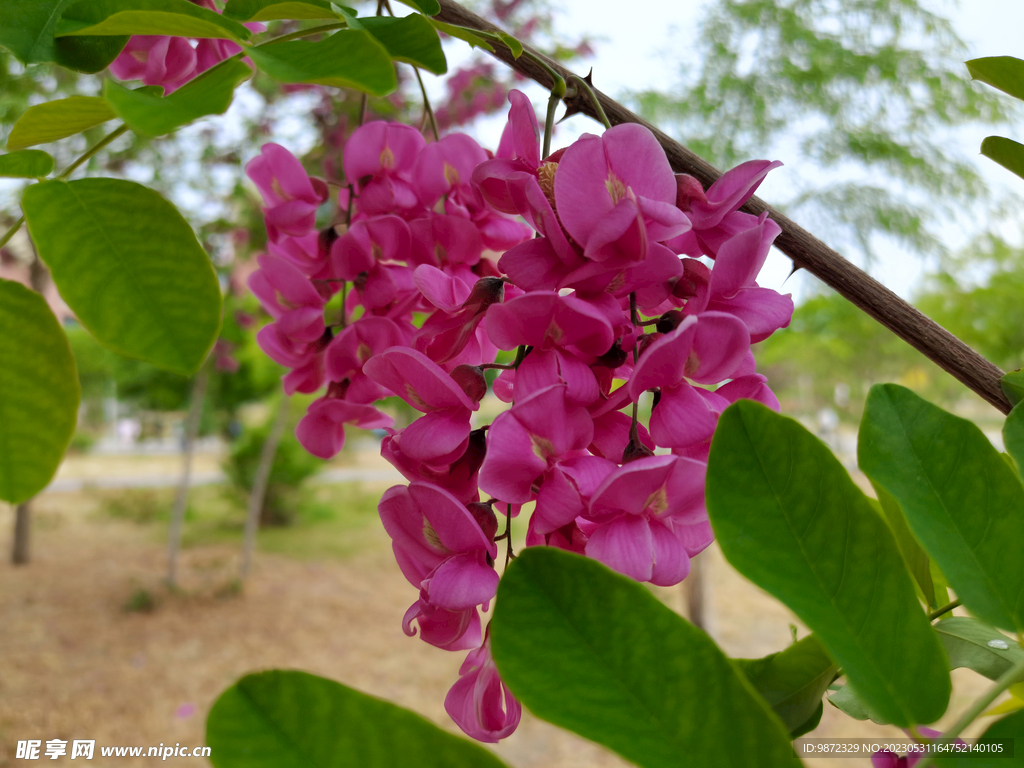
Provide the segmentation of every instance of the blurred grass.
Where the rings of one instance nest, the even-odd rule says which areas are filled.
[[[257,534],[258,551],[278,554],[300,560],[344,560],[381,541],[382,532],[377,512],[381,490],[376,487],[367,488],[360,482],[307,486],[298,493],[295,520],[290,526],[263,527]],[[241,544],[246,513],[246,498],[229,486],[201,486],[190,490],[182,542],[186,548],[212,544]],[[124,489],[113,491],[94,491],[99,517],[121,521],[149,528],[154,540],[165,541],[175,492],[172,488],[155,489]]]

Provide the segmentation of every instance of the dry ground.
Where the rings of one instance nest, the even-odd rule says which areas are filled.
[[[13,758],[17,739],[96,739],[98,745],[201,744],[206,714],[219,693],[246,672],[273,667],[296,668],[319,674],[413,709],[449,730],[456,730],[443,711],[444,694],[456,677],[462,654],[447,654],[401,633],[400,618],[416,595],[394,564],[386,536],[375,519],[322,529],[314,537],[346,536],[348,545],[322,548],[278,547],[292,554],[259,553],[252,576],[241,592],[231,589],[238,562],[237,535],[192,544],[183,554],[180,592],[172,594],[161,586],[165,567],[163,523],[141,525],[101,513],[105,497],[90,492],[45,494],[36,501],[32,564],[16,568],[7,563],[12,516],[6,508],[0,514],[0,766],[27,764]],[[756,658],[787,646],[793,619],[789,611],[735,575],[714,548],[702,556],[711,578],[712,636],[733,656]],[[626,765],[610,753],[526,715],[517,733],[496,749],[513,768],[608,768]],[[814,736],[884,737],[902,735],[892,729],[852,721],[826,704],[824,720]],[[951,710],[958,714],[982,686],[957,672],[957,690]],[[125,604],[142,591],[157,598],[152,612],[126,611]],[[868,761],[806,761],[817,768],[866,768]],[[672,608],[683,610],[682,587],[658,592]],[[64,476],[83,476],[103,463],[89,458],[90,465],[65,467]],[[384,488],[349,485],[342,492],[361,499]],[[113,766],[156,765],[157,759],[110,759]],[[170,758],[166,764],[197,765],[206,761]]]

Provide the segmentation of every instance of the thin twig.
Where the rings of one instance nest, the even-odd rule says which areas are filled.
[[[423,100],[424,108],[429,121],[435,142],[439,140],[439,131],[434,112],[431,105],[429,98],[426,92],[422,77],[418,67],[413,66],[413,70],[420,88]]]
[[[806,269],[933,361],[1002,412],[1007,414],[1012,407],[998,383],[1003,371],[784,215],[754,196],[744,207],[744,211],[757,215],[765,211],[783,230],[774,244],[793,261],[796,267]],[[721,176],[721,172],[697,155],[620,104],[595,89],[595,94],[613,126],[628,122],[641,124],[651,130],[664,149],[675,172],[689,173],[707,187]],[[563,78],[577,76],[557,62],[524,45],[524,55],[516,59],[506,46],[496,45],[492,54],[514,70],[548,88],[554,84],[554,78],[548,73],[553,70]],[[497,27],[464,8],[453,0],[438,0],[441,8],[437,20],[492,34],[499,32]],[[596,118],[597,112],[585,94],[578,91],[575,97],[563,99],[570,108]]]
[[[25,220],[24,216],[21,216],[0,239],[0,248],[4,248],[8,243],[20,229],[23,224],[24,224]]]
[[[63,171],[60,175],[56,177],[59,180],[65,180],[79,167],[112,142],[129,130],[127,125],[123,124],[117,128],[91,147]]]
[[[929,621],[933,621],[945,614],[950,612],[961,605],[961,601],[957,599],[948,604],[937,609],[929,613]]]

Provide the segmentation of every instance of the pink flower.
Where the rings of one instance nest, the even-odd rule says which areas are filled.
[[[378,508],[382,522],[393,543],[393,550],[400,568],[410,583],[421,589],[421,598],[408,610],[404,623],[407,633],[411,634],[411,621],[419,618],[424,640],[449,647],[463,635],[450,631],[454,626],[463,633],[472,627],[477,606],[489,603],[497,589],[498,577],[492,566],[496,552],[492,530],[490,538],[472,512],[456,498],[442,488],[418,481],[406,487],[396,486],[384,493]]]
[[[353,132],[346,144],[343,161],[345,177],[357,190],[357,209],[361,214],[372,215],[405,212],[420,207],[412,182],[412,175],[417,158],[427,144],[420,132],[407,125],[377,121],[362,126]]]
[[[296,427],[296,436],[305,449],[313,455],[323,459],[329,459],[336,455],[343,447],[345,438],[344,425],[349,422],[363,429],[390,428],[393,424],[393,420],[370,405],[363,405],[349,402],[328,395],[314,401]]]
[[[706,466],[700,462],[674,456],[655,456],[636,460],[619,468],[610,474],[593,494],[587,518],[599,525],[590,533],[586,546],[587,555],[632,578],[670,587],[682,580],[689,573],[689,558],[703,550],[714,539],[704,506],[704,477]]]
[[[194,74],[197,61],[196,51],[186,38],[165,36],[143,36],[137,35],[131,37],[123,50],[110,66],[111,73],[120,80],[140,80],[146,85],[156,85],[165,86],[165,93],[169,93]]]
[[[330,342],[324,354],[327,377],[334,382],[344,382],[346,387],[345,399],[352,402],[368,404],[387,396],[387,391],[363,373],[363,365],[374,356],[392,347],[406,344],[407,337],[400,327],[390,319],[382,317],[366,316],[349,325]]]
[[[716,409],[710,404],[721,399],[722,395],[690,385],[689,380],[703,384],[715,384],[735,375],[749,353],[749,331],[735,316],[717,312],[707,312],[696,318],[687,318],[673,331],[659,338],[644,351],[628,384],[629,395],[634,401],[647,389],[661,389],[650,420],[650,435],[658,446],[681,448],[710,439],[717,424],[718,415],[725,407]]]
[[[585,257],[598,261],[613,259],[624,262],[643,260],[647,255],[647,244],[676,237],[690,228],[688,219],[676,206],[676,183],[664,151],[649,130],[637,124],[622,124],[606,131],[601,137],[585,134],[565,151],[559,162],[554,184],[554,191],[558,216],[570,236],[583,247]]]
[[[453,685],[445,699],[445,710],[467,735],[481,742],[495,743],[511,734],[517,727],[521,718],[522,707],[504,684],[490,655],[488,638],[480,648],[470,652],[460,670],[460,679]]]
[[[311,179],[297,159],[287,149],[277,144],[269,143],[262,146],[261,153],[246,164],[246,173],[260,191],[265,203],[264,211],[269,237],[276,243],[283,235],[300,237],[308,234],[314,229],[316,209],[328,198],[328,186],[320,179]]]

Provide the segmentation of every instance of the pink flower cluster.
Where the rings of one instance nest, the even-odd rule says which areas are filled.
[[[376,121],[355,130],[344,148],[345,184],[340,203],[348,224],[317,233],[313,223],[328,194],[284,148],[269,143],[246,170],[263,195],[270,244],[249,284],[275,321],[258,332],[258,342],[271,358],[292,369],[283,379],[286,392],[314,392],[327,385],[298,426],[297,436],[310,452],[328,459],[344,446],[345,425],[386,428],[381,454],[411,482],[385,492],[378,510],[402,572],[419,593],[402,622],[405,632],[443,649],[470,651],[445,708],[465,732],[482,741],[497,741],[515,730],[522,709],[499,679],[480,617],[496,594],[498,546],[523,506],[532,503],[526,545],[560,547],[591,557],[632,578],[668,586],[685,579],[692,558],[713,540],[703,498],[708,449],[720,413],[736,399],[749,398],[779,408],[763,376],[756,373],[750,345],[789,323],[792,300],[754,282],[780,227],[770,220],[738,211],[777,162],[753,161],[734,168],[706,191],[693,177],[675,175],[654,136],[640,125],[622,125],[541,158],[536,115],[524,94],[512,90],[508,125],[494,157],[465,135],[451,134],[430,145],[414,128]],[[489,389],[485,369],[501,369],[489,388],[508,407],[487,426],[475,422],[479,405]],[[393,394],[423,415],[400,429],[374,402]],[[514,363],[495,364],[499,350],[516,351]]]
[[[127,81],[140,80],[146,85],[163,86],[165,94],[169,94],[222,61],[240,52],[242,48],[231,41],[218,39],[201,39],[194,42],[188,38],[159,35],[136,35],[131,37],[123,50],[110,66],[111,73],[118,79]],[[221,14],[213,0],[190,0],[194,4]],[[262,23],[247,23],[246,27],[254,32],[263,32],[266,28]]]

